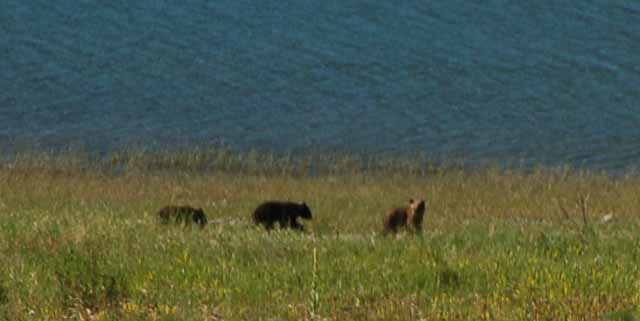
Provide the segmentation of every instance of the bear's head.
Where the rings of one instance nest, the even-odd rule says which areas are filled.
[[[202,226],[205,226],[208,222],[208,221],[207,217],[202,208],[197,208],[194,212],[194,218],[193,216],[194,221]]]
[[[426,202],[423,200],[415,201],[412,199],[410,199],[409,212],[414,216],[421,216],[424,214],[426,207]]]
[[[310,220],[312,219],[312,214],[310,209],[304,201],[301,205],[301,209],[300,216],[301,217],[305,219]]]

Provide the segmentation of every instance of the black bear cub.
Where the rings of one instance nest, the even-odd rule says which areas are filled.
[[[195,208],[188,206],[166,206],[158,211],[157,215],[159,216],[161,223],[166,224],[173,220],[177,224],[184,223],[185,226],[187,226],[194,222],[200,225],[200,227],[204,227],[208,223],[207,217],[202,208]]]
[[[278,222],[281,228],[290,228],[302,231],[304,231],[304,226],[297,221],[298,217],[309,220],[312,220],[312,214],[310,209],[304,202],[300,204],[299,203],[276,201],[268,201],[259,205],[254,211],[253,218],[256,225],[263,224],[268,231],[272,229],[275,223]]]

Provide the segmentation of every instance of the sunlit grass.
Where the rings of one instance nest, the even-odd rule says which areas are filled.
[[[438,167],[421,160],[375,160],[343,156],[284,157],[257,153],[235,154],[228,151],[195,151],[175,153],[122,152],[98,159],[78,154],[23,154],[4,162],[0,171],[0,303],[0,320],[323,320],[635,320],[640,299],[640,239],[639,235],[640,177],[581,172],[566,168],[510,170],[493,167],[471,170],[453,166]],[[303,221],[309,233],[303,234],[287,231],[267,233],[249,223],[250,212],[265,199],[304,201],[313,209],[314,221]],[[412,196],[428,200],[424,236],[381,237],[382,217],[390,207],[405,204]],[[166,204],[188,204],[204,208],[212,223],[203,230],[159,225],[154,213]]]

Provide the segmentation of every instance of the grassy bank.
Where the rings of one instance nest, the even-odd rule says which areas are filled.
[[[77,155],[21,155],[4,163],[0,169],[0,303],[0,320],[281,320],[574,320],[635,319],[640,299],[640,219],[640,177],[584,173],[568,169],[512,171],[489,168],[473,170],[432,166],[417,162],[386,160],[366,161],[347,157],[295,159],[257,154],[240,155],[198,152],[174,154],[118,154],[99,160]],[[308,202],[313,211],[314,221],[305,221],[309,234],[280,231],[269,234],[252,226],[247,218],[255,206],[266,198]],[[428,200],[425,223],[426,233],[421,237],[403,234],[396,238],[380,236],[382,217],[391,206],[404,204],[411,196]],[[203,207],[211,222],[204,230],[158,225],[154,215],[159,208],[170,203]]]

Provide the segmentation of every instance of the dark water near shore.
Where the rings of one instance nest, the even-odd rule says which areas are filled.
[[[23,145],[57,148],[72,145],[101,152],[132,145],[172,146],[224,144],[233,148],[278,151],[335,150],[365,154],[420,153],[436,158],[462,158],[473,162],[522,160],[526,163],[572,164],[589,168],[615,170],[638,165],[640,155],[640,1],[478,1],[458,0],[436,1],[214,1],[196,0],[86,1],[3,0],[0,4],[0,146],[5,153]]]

